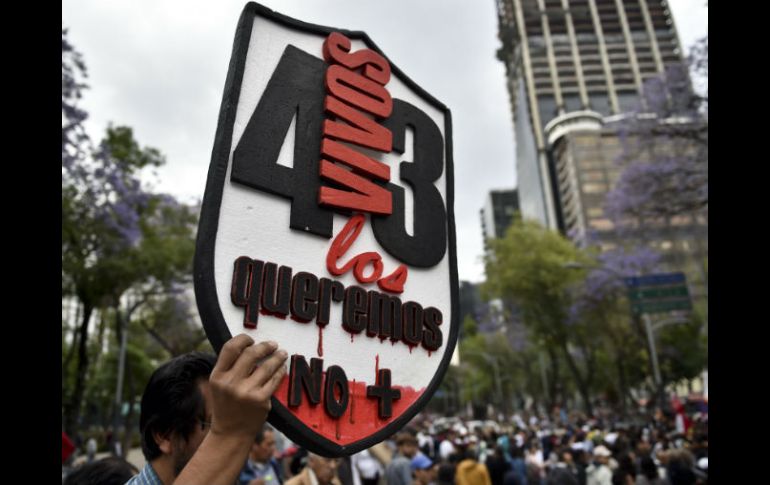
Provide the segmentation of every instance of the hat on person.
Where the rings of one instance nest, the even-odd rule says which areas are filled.
[[[433,462],[425,455],[420,453],[415,456],[411,461],[411,468],[414,472],[414,470],[423,470],[431,468],[433,466]]]
[[[609,449],[602,445],[600,445],[595,448],[593,452],[594,456],[605,457],[610,457],[611,453]]]

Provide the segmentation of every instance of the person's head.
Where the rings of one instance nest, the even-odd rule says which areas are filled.
[[[416,479],[420,484],[427,485],[432,482],[436,481],[438,473],[438,465],[433,463],[428,457],[422,454],[417,454],[411,461],[411,469]]]
[[[322,457],[322,456],[312,453],[308,453],[307,466],[312,470],[316,477],[319,485],[328,485],[336,475],[339,462],[338,459]]]
[[[560,461],[566,464],[570,465],[574,464],[574,461],[572,453],[570,450],[565,448],[560,451],[559,456],[559,461]]]
[[[205,436],[211,424],[210,393],[208,380],[217,359],[212,355],[199,352],[192,352],[175,358],[164,364],[153,372],[143,394],[141,405],[140,428],[143,454],[148,463],[163,458],[170,459],[173,465],[174,476],[178,475],[195,452]]]
[[[659,477],[658,469],[653,460],[651,456],[642,456],[640,463],[640,469],[641,473],[649,480],[652,480]]]
[[[252,445],[249,456],[254,461],[260,463],[268,463],[275,453],[275,447],[276,443],[273,429],[265,423],[262,429],[258,432]]]
[[[138,472],[136,468],[125,460],[115,457],[108,457],[103,459],[84,464],[77,468],[68,475],[63,485],[122,485]]]
[[[418,450],[418,442],[414,434],[407,431],[402,431],[397,434],[395,439],[398,451],[406,457],[411,458],[415,456]]]
[[[449,463],[443,463],[438,466],[437,473],[437,483],[440,485],[454,485],[455,481],[455,466]]]
[[[595,448],[593,453],[595,461],[606,465],[609,461],[611,454],[610,450],[602,445],[600,445]]]

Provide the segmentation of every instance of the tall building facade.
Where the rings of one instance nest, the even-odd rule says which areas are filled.
[[[606,196],[620,176],[621,167],[616,162],[623,149],[617,128],[624,115],[640,107],[645,80],[661,75],[684,60],[673,18],[665,0],[496,0],[501,46],[497,57],[505,64],[515,131],[518,193],[522,216],[526,219],[535,219],[551,229],[558,230],[580,245],[597,244],[605,251],[625,242],[637,242],[657,250],[662,256],[666,269],[687,272],[690,280],[699,280],[695,296],[707,296],[707,213],[647,220],[620,240],[604,210]]]
[[[519,209],[519,204],[518,193],[516,189],[509,190],[494,190],[490,191],[486,199],[484,206],[480,211],[482,234],[486,246],[486,241],[491,238],[500,238],[504,236],[506,230],[513,220],[515,214]]]
[[[665,0],[496,0],[502,46],[497,55],[505,64],[514,120],[520,203],[523,217],[536,220],[553,229],[565,230],[553,151],[555,143],[567,133],[580,130],[600,130],[604,119],[633,109],[639,98],[644,80],[664,72],[667,65],[681,62],[683,57],[672,17]]]

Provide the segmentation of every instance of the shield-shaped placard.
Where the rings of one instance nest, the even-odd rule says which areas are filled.
[[[217,352],[230,337],[245,332],[257,341],[274,340],[291,355],[288,375],[274,395],[269,420],[295,442],[325,456],[349,455],[374,444],[396,432],[426,405],[448,367],[457,338],[458,312],[450,111],[400,71],[364,33],[312,25],[283,16],[257,4],[248,3],[238,23],[202,207],[195,258],[195,286],[198,308],[208,337]]]

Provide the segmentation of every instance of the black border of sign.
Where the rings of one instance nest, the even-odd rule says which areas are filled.
[[[224,92],[201,211],[194,262],[194,285],[197,304],[206,335],[218,354],[225,341],[232,337],[219,307],[214,275],[214,253],[220,208],[231,147],[233,128],[254,18],[258,15],[293,29],[323,35],[336,31],[354,39],[361,40],[369,47],[387,58],[364,32],[333,28],[306,23],[280,14],[254,2],[250,2],[244,7],[237,26]],[[449,365],[457,340],[459,324],[458,283],[454,212],[454,179],[452,151],[451,113],[448,108],[421,88],[391,62],[391,69],[406,85],[427,102],[443,112],[445,116],[445,139],[446,201],[449,254],[451,304],[450,332],[446,343],[447,347],[437,371],[424,393],[398,418],[367,438],[342,446],[319,435],[298,419],[273,396],[269,421],[284,432],[291,440],[307,444],[311,451],[334,457],[349,455],[369,447],[387,438],[408,423],[427,403],[439,385]]]

